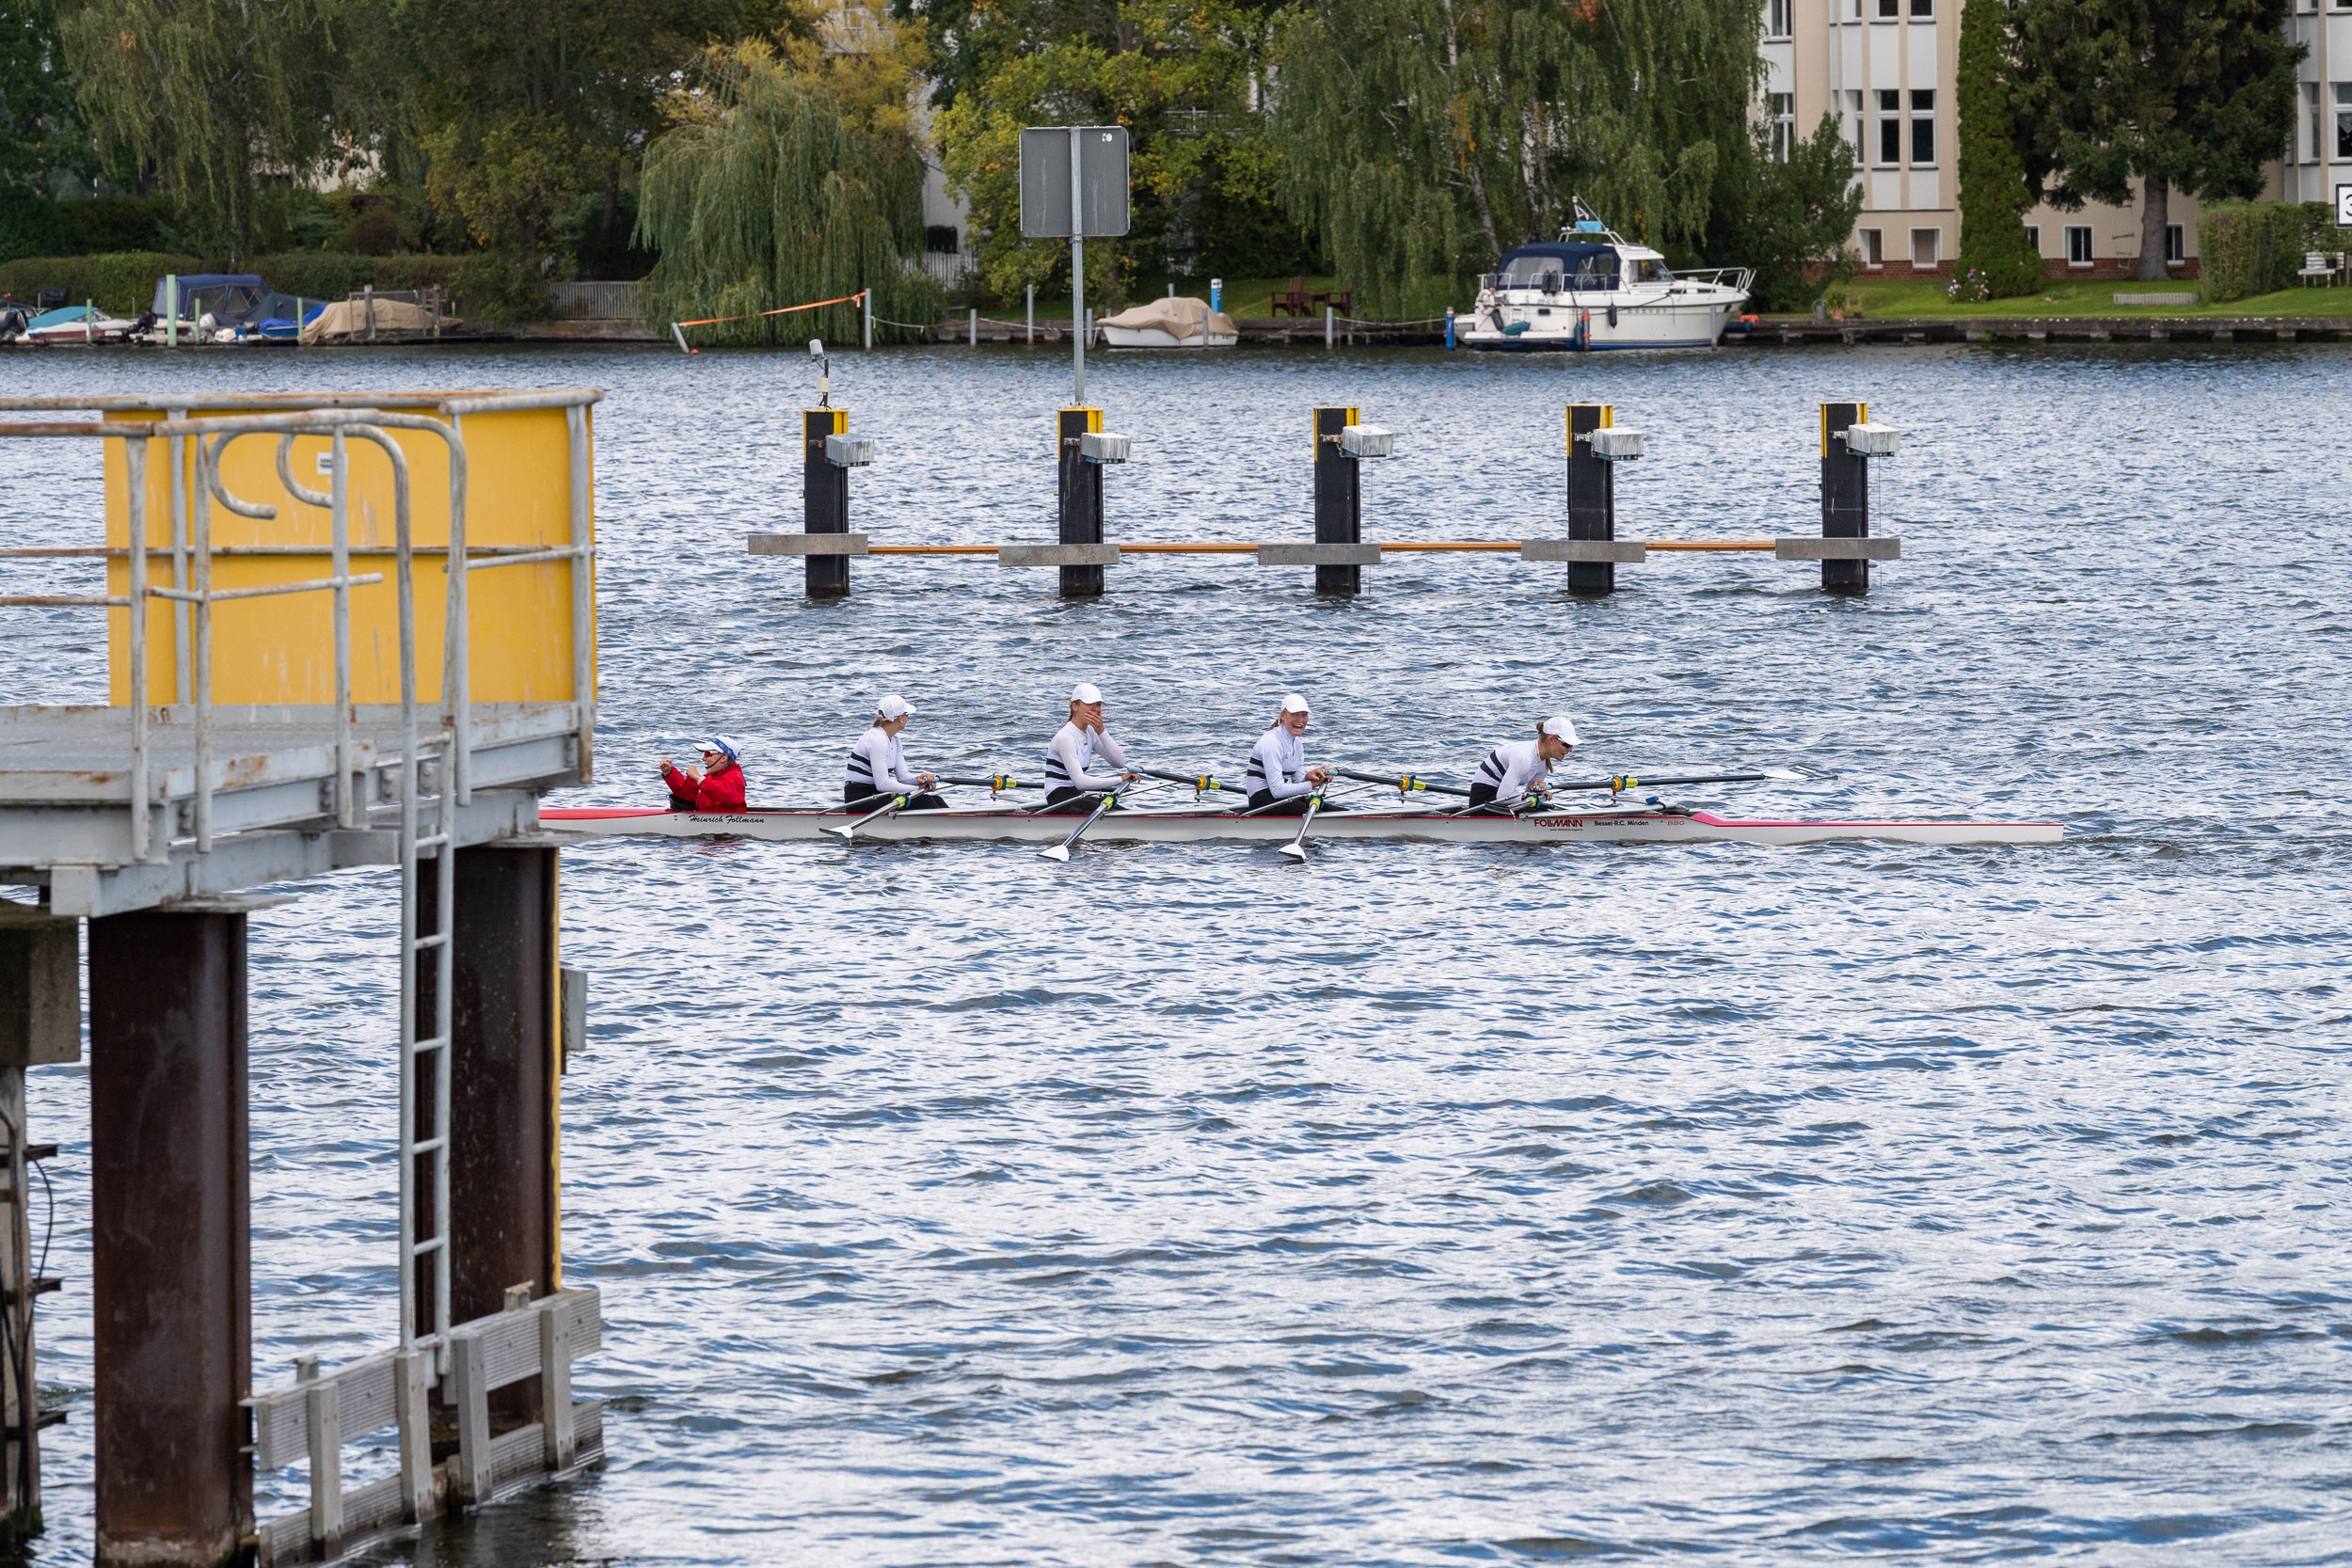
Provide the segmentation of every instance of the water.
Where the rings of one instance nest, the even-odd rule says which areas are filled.
[[[879,691],[908,695],[919,764],[1030,771],[1072,683],[1102,684],[1115,732],[1161,766],[1232,769],[1283,689],[1314,699],[1313,755],[1457,775],[1543,710],[1573,711],[1592,772],[1804,762],[1835,779],[1683,797],[1770,810],[2057,817],[2069,840],[2050,848],[1327,846],[1297,868],[1267,847],[1099,846],[1055,868],[1022,847],[612,843],[565,854],[564,958],[594,973],[590,1048],[565,1085],[565,1277],[603,1289],[607,1346],[577,1376],[611,1403],[603,1470],[441,1531],[430,1562],[1436,1563],[1705,1554],[1722,1561],[2058,1560],[2212,1564],[2349,1561],[2346,907],[2343,349],[2338,346],[1914,348],[1514,363],[1403,352],[1104,358],[1094,386],[1137,458],[1107,478],[1112,537],[1306,538],[1309,405],[1348,401],[1398,432],[1398,457],[1363,476],[1374,537],[1556,536],[1563,403],[1604,400],[1654,438],[1619,484],[1629,536],[1813,532],[1817,401],[1857,396],[1907,435],[1877,499],[1906,552],[1862,602],[1821,598],[1815,568],[1752,557],[1653,558],[1601,604],[1568,599],[1560,568],[1432,556],[1370,569],[1358,602],[1317,602],[1300,572],[1204,558],[1117,566],[1103,603],[1059,603],[1050,575],[974,562],[859,561],[846,603],[804,603],[796,562],[747,558],[744,532],[796,526],[801,357],[626,351],[10,356],[14,390],[598,385],[604,775],[576,801],[659,803],[651,763],[716,726],[743,738],[756,801],[823,796]],[[256,1383],[390,1337],[393,890],[354,874],[252,921]],[[882,541],[1050,539],[1050,411],[1068,392],[1058,354],[924,349],[837,360],[839,396],[885,457],[852,479],[853,523]],[[90,1530],[86,1095],[78,1068],[33,1073],[33,1135],[60,1141],[43,1371],[72,1418],[46,1436],[53,1561],[85,1557]],[[8,447],[0,504],[9,542],[87,543],[99,507],[89,451]],[[91,700],[101,690],[87,612],[8,610],[6,700]],[[10,563],[11,581],[77,583],[87,568]]]

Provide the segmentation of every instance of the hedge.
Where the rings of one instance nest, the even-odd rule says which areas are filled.
[[[2208,206],[2199,215],[2199,290],[2204,303],[2228,302],[2293,288],[2309,250],[2331,248],[2336,242],[2331,212],[2326,203],[2261,202]]]
[[[450,291],[457,313],[506,320],[516,314],[516,291],[505,287],[504,267],[496,257],[409,254],[379,258],[343,253],[306,250],[246,258],[232,267],[225,261],[160,252],[135,251],[87,256],[40,257],[0,261],[0,293],[29,304],[40,288],[62,287],[73,306],[90,299],[108,313],[133,317],[151,307],[156,284],[167,275],[229,272],[259,274],[275,290],[310,299],[339,300],[372,284],[379,290],[393,291],[439,287]]]

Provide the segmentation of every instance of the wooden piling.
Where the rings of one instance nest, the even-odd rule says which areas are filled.
[[[96,1562],[103,1568],[227,1563],[255,1527],[245,1401],[250,1392],[250,1282],[246,1075],[246,919],[242,913],[141,911],[91,919],[88,928],[93,1331],[95,1371]]]
[[[1613,405],[1577,404],[1566,408],[1566,503],[1568,536],[1571,541],[1610,541],[1615,538],[1613,504],[1614,464],[1596,454],[1590,437],[1594,431],[1613,427]],[[1567,564],[1567,590],[1580,594],[1603,595],[1614,591],[1614,562],[1606,561],[1574,561]]]
[[[1867,404],[1857,401],[1821,404],[1820,409],[1821,488],[1822,537],[1827,538],[1861,538],[1868,536],[1868,459],[1849,451],[1844,435],[1851,425],[1867,421]],[[1826,594],[1866,594],[1869,587],[1869,562],[1866,560],[1824,560],[1821,564],[1821,587]]]
[[[837,534],[848,533],[848,470],[828,461],[826,437],[846,433],[846,411],[829,408],[803,410],[804,532]],[[850,592],[850,567],[848,556],[811,554],[805,558],[805,593],[811,596],[836,596]]]
[[[1060,409],[1057,416],[1058,541],[1063,544],[1104,544],[1104,494],[1102,466],[1086,460],[1081,449],[1083,436],[1102,431],[1102,409],[1090,406],[1071,406]],[[1098,597],[1104,590],[1104,567],[1100,565],[1059,566],[1059,594],[1065,597]]]
[[[1312,412],[1312,491],[1315,540],[1319,544],[1360,545],[1361,534],[1359,462],[1343,448],[1343,431],[1359,421],[1359,410],[1354,407],[1316,407]],[[1315,589],[1318,594],[1354,594],[1360,591],[1361,567],[1352,565],[1316,565]]]

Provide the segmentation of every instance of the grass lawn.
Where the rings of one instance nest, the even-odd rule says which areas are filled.
[[[2115,293],[2194,293],[2196,280],[2173,283],[2052,279],[2039,295],[1963,304],[1947,297],[1941,281],[1855,281],[1847,291],[1862,318],[2135,316],[2352,316],[2352,287],[2298,288],[2221,304],[2116,305]]]

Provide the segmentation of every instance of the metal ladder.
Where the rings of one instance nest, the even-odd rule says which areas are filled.
[[[451,1322],[450,1163],[453,895],[456,871],[450,736],[446,731],[427,738],[411,739],[404,758],[399,844],[401,875],[401,996],[399,1242],[400,1249],[400,1349],[431,1348],[435,1377],[447,1374]],[[432,1223],[430,1235],[418,1237],[418,1160],[432,1159]],[[433,931],[421,935],[422,862],[429,857],[436,867]],[[429,1325],[419,1331],[417,1278],[420,1262],[430,1258],[433,1282]],[[428,952],[435,954],[430,999],[419,996],[421,960]],[[432,793],[421,797],[429,758]],[[430,1116],[420,1129],[419,1106],[429,1106]],[[431,832],[423,832],[427,805],[431,807]],[[431,1079],[420,1083],[428,1057]]]

